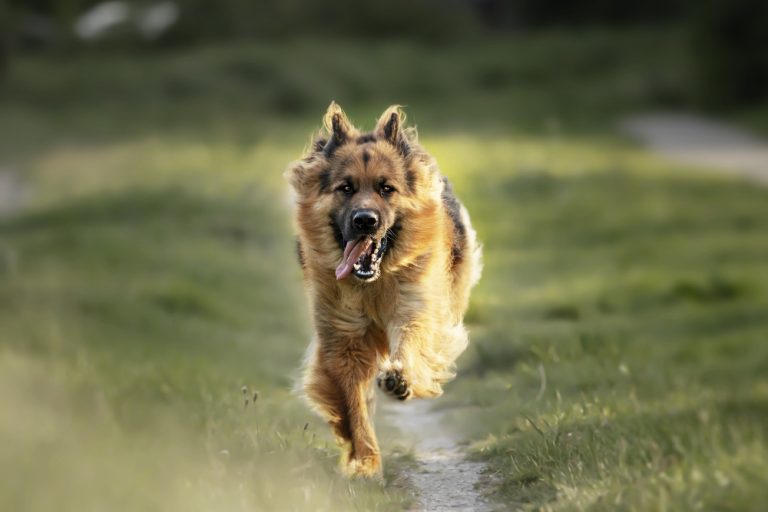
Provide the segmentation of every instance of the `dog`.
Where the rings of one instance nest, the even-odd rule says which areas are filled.
[[[307,351],[300,387],[314,410],[328,422],[343,451],[341,466],[346,475],[370,477],[381,473],[380,453],[372,422],[374,402],[374,380],[383,393],[397,400],[438,397],[443,393],[442,385],[455,376],[455,361],[468,345],[468,335],[462,323],[471,290],[481,273],[481,249],[467,213],[440,172],[434,158],[419,144],[415,128],[404,127],[405,116],[399,105],[391,106],[382,114],[372,132],[363,133],[352,125],[339,105],[332,101],[324,118],[324,129],[314,137],[303,158],[289,165],[285,175],[296,195],[297,248],[316,333]]]

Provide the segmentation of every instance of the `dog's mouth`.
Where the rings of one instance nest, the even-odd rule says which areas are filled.
[[[362,281],[372,281],[379,277],[381,262],[387,248],[387,241],[386,236],[380,239],[376,239],[369,236],[364,236],[356,240],[346,242],[344,247],[342,259],[336,270],[336,276],[337,280],[342,280],[352,275]]]

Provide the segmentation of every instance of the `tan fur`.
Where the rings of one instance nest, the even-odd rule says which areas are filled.
[[[480,275],[480,250],[466,210],[461,206],[460,215],[464,231],[459,239],[450,213],[443,199],[444,181],[433,158],[418,144],[415,130],[403,128],[404,116],[397,105],[385,110],[369,139],[360,139],[362,133],[351,125],[340,107],[332,102],[324,119],[326,133],[318,134],[302,160],[292,163],[285,174],[297,194],[296,220],[305,281],[317,335],[308,350],[301,386],[313,409],[325,419],[344,448],[343,467],[349,475],[372,476],[381,471],[380,454],[372,422],[373,383],[377,376],[381,387],[389,376],[398,375],[407,385],[407,399],[441,396],[443,384],[455,376],[455,360],[467,347],[468,339],[462,321],[471,289]],[[382,259],[380,278],[366,284],[351,276],[338,282],[333,274],[343,255],[331,220],[351,203],[356,207],[374,208],[381,212],[383,222],[398,223],[397,237]],[[335,179],[352,174],[361,186],[351,199],[334,190]],[[376,190],[377,182],[384,179],[398,190],[388,198]],[[322,149],[334,143],[332,155]]]

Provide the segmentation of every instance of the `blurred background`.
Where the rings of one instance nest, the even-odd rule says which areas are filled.
[[[384,482],[348,482],[335,473],[337,451],[327,431],[289,390],[311,331],[293,246],[290,197],[281,172],[304,148],[331,100],[337,101],[366,130],[389,104],[401,103],[469,210],[485,247],[486,269],[467,316],[473,344],[459,362],[460,376],[438,403],[461,431],[472,457],[486,462],[490,475],[481,491],[510,509],[759,510],[768,498],[768,344],[768,148],[768,3],[758,0],[577,0],[201,1],[0,0],[0,509],[15,510],[400,510],[415,502],[404,472],[413,465],[412,449],[394,425],[380,421],[387,467]]]

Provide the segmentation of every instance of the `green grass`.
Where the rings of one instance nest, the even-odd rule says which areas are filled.
[[[385,482],[349,482],[336,473],[336,450],[327,431],[289,391],[310,332],[291,235],[289,198],[280,174],[288,161],[297,158],[330,99],[341,101],[352,118],[368,125],[388,103],[403,103],[469,209],[485,247],[486,270],[468,312],[473,345],[460,361],[460,375],[440,401],[464,427],[473,456],[489,462],[486,492],[511,508],[617,510],[758,509],[766,499],[768,400],[768,266],[768,190],[664,163],[613,134],[615,120],[624,113],[676,103],[687,78],[675,31],[639,30],[623,33],[595,30],[586,33],[550,32],[440,47],[400,42],[305,41],[170,50],[154,55],[92,54],[63,61],[34,55],[17,59],[0,98],[0,167],[17,169],[30,193],[24,209],[0,223],[0,508],[35,510],[132,509],[161,510],[399,510],[412,500],[397,471],[410,457],[394,433],[384,430]]]
[[[559,510],[670,509],[760,510],[765,499],[766,444],[768,404],[768,349],[764,342],[766,334],[768,274],[763,255],[768,251],[766,190],[723,180],[637,174],[631,167],[597,168],[579,177],[545,173],[495,178],[495,185],[479,186],[485,198],[475,213],[505,211],[506,227],[497,222],[479,225],[486,242],[486,277],[474,299],[474,351],[463,360],[464,374],[448,394],[448,400],[476,407],[466,428],[476,440],[475,456],[491,460],[497,474],[492,486],[507,503],[534,509],[543,506]]]
[[[15,101],[8,109],[22,108],[30,132],[4,141],[8,149],[5,165],[21,173],[30,198],[22,213],[0,220],[0,434],[0,508],[18,510],[170,510],[398,510],[411,499],[393,471],[406,452],[391,439],[384,482],[350,482],[336,473],[338,451],[325,426],[313,417],[291,390],[309,332],[288,212],[288,195],[280,173],[307,140],[299,132],[286,142],[277,137],[260,141],[209,140],[206,125],[191,140],[184,130],[161,125],[145,131],[126,126],[125,131],[93,136],[100,126],[118,121],[98,118],[92,126],[85,106],[73,118]],[[12,119],[3,117],[3,131],[14,132]],[[62,125],[52,134],[49,123]]]
[[[181,183],[175,188],[128,189],[69,200],[60,205],[43,207],[2,223],[1,352],[0,430],[5,448],[1,454],[3,509],[223,509],[349,509],[357,507],[388,509],[405,499],[400,491],[365,482],[349,484],[334,474],[336,451],[319,422],[312,420],[289,390],[307,332],[298,281],[293,261],[286,219],[264,191],[254,190],[233,195],[207,195]]]

